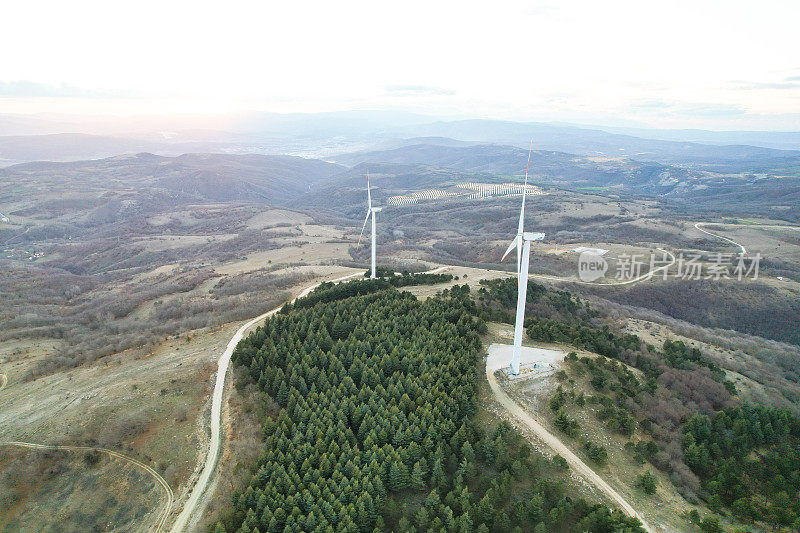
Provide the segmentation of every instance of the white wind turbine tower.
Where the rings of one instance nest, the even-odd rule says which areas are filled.
[[[364,232],[367,222],[371,218],[371,279],[376,279],[376,225],[375,214],[383,209],[379,207],[372,207],[369,177],[368,172],[367,174],[368,210],[362,228],[357,247],[360,246],[360,242]]]
[[[515,247],[517,251],[518,297],[516,313],[511,371],[513,375],[518,375],[520,370],[521,348],[525,310],[529,264],[530,247],[532,241],[544,239],[545,233],[536,233],[524,232],[524,213],[527,183],[533,141],[531,141],[528,158],[517,234],[503,256],[502,261]]]

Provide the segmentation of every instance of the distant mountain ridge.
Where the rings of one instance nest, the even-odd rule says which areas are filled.
[[[69,161],[105,158],[125,154],[144,152],[157,152],[161,155],[178,155],[190,152],[208,152],[219,151],[221,145],[210,142],[189,142],[171,143],[79,133],[59,133],[53,134],[15,136],[0,136],[0,166],[8,166],[30,161]]]
[[[345,154],[330,162],[293,156],[276,156],[252,154],[190,154],[168,157],[147,153],[73,162],[32,162],[0,169],[0,184],[24,181],[35,187],[46,188],[69,182],[72,188],[115,190],[119,200],[134,195],[143,213],[154,200],[161,206],[238,201],[349,214],[361,209],[364,199],[365,176],[368,171],[372,177],[373,197],[382,202],[389,196],[455,186],[469,182],[498,183],[521,180],[527,158],[527,149],[508,145],[451,143],[441,139],[431,139],[435,144],[412,144],[393,149]],[[797,218],[800,193],[800,174],[774,177],[751,174],[724,174],[626,158],[589,157],[556,151],[535,150],[532,161],[530,181],[548,186],[577,189],[618,197],[628,195],[646,196],[676,202],[691,210],[706,207],[744,215],[756,212],[778,219],[793,220]]]
[[[719,171],[762,171],[800,162],[800,150],[780,150],[747,145],[723,146],[680,141],[666,141],[592,129],[544,123],[528,123],[488,120],[461,120],[395,128],[389,132],[397,136],[422,137],[442,137],[478,143],[492,143],[526,147],[533,138],[535,149],[559,151],[590,156],[623,157],[639,160],[706,168]]]
[[[707,167],[700,169],[632,159],[584,156],[555,151],[535,150],[531,162],[530,180],[534,183],[546,183],[561,187],[590,190],[615,195],[635,194],[661,198],[692,209],[724,210],[742,216],[757,211],[777,219],[794,220],[800,212],[800,176],[798,169],[788,166],[794,160],[789,155],[786,164],[775,177],[739,172],[728,174]],[[461,146],[415,144],[393,149],[353,153],[337,157],[335,161],[363,172],[369,167],[375,185],[396,191],[413,183],[417,190],[467,181],[482,181],[521,180],[527,160],[527,149],[509,145],[483,144]],[[337,190],[329,190],[332,186],[322,187],[319,198],[308,198],[307,202],[319,205],[324,197],[342,196],[345,186],[358,184],[357,180],[341,181]],[[348,196],[354,201],[358,196]]]
[[[318,160],[291,156],[212,154],[186,154],[176,157],[167,157],[146,153],[79,162],[33,162],[8,167],[0,171],[0,179],[15,179],[38,180],[43,184],[56,179],[70,179],[74,185],[90,187],[100,179],[106,187],[116,185],[121,191],[130,188],[167,190],[202,201],[251,201],[281,205],[335,177],[347,169],[338,165]]]
[[[784,150],[800,150],[800,131],[714,131],[691,129],[654,129],[623,127],[617,127],[598,126],[592,128],[614,133],[618,133],[642,138],[668,141],[687,142],[716,145],[746,145]],[[591,126],[581,126],[586,128]]]
[[[349,154],[335,158],[336,162],[346,165],[387,163],[394,164],[419,165],[475,173],[521,176],[526,166],[528,150],[514,146],[490,144],[459,146],[417,144],[390,150]],[[683,179],[688,175],[686,170],[656,163],[625,160],[611,160],[586,157],[557,151],[535,150],[532,159],[531,180],[544,179],[554,183],[577,184],[588,186],[609,186],[620,185],[633,187],[653,184],[667,178],[674,180]]]
[[[321,157],[355,151],[383,150],[417,143],[442,145],[473,144],[502,144],[526,148],[533,137],[536,148],[590,156],[619,157],[727,172],[765,172],[797,162],[800,158],[800,132],[718,132],[699,130],[668,130],[577,125],[561,123],[521,122],[486,119],[448,119],[405,112],[363,110],[319,113],[289,113],[246,112],[216,116],[187,115],[121,118],[57,116],[0,115],[0,145],[0,166],[27,160],[78,160],[141,151],[170,155],[187,152],[261,153],[265,154],[288,153]],[[33,134],[66,134],[74,137],[50,138]],[[79,137],[78,134],[91,134],[99,137]]]

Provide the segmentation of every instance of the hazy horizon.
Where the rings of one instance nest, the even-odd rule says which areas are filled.
[[[795,56],[800,39],[792,26],[800,17],[800,5],[774,0],[756,5],[745,2],[675,2],[666,7],[627,1],[607,3],[507,2],[487,10],[483,3],[404,3],[404,9],[364,2],[271,5],[241,1],[222,11],[203,4],[145,2],[120,12],[120,6],[95,1],[67,4],[43,0],[9,6],[8,19],[17,21],[0,36],[0,44],[10,51],[0,68],[0,113],[64,113],[74,115],[108,115],[217,114],[250,110],[282,113],[342,111],[352,109],[386,110],[452,117],[673,129],[796,131],[800,128],[800,64]]]

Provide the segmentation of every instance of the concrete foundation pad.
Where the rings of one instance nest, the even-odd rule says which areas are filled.
[[[513,345],[495,343],[489,346],[487,358],[487,369],[493,372],[501,369],[506,370],[506,375],[513,380],[530,377],[547,375],[555,371],[567,353],[560,351],[522,346],[520,357],[520,375],[511,375],[510,368],[513,352]]]

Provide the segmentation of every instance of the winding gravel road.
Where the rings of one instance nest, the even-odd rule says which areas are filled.
[[[248,329],[254,325],[279,311],[284,306],[282,305],[249,321],[239,328],[229,342],[218,363],[218,369],[212,399],[211,426],[211,441],[203,469],[182,511],[171,528],[171,533],[181,533],[190,524],[190,520],[201,513],[205,503],[202,499],[216,468],[221,444],[221,409],[223,397],[224,385],[232,354],[236,346],[241,340]],[[332,280],[334,284],[357,277],[364,276],[360,271]],[[320,282],[312,285],[302,291],[292,302],[307,295],[321,284]],[[441,272],[451,267],[443,266],[424,272],[432,274]]]
[[[170,533],[179,533],[186,529],[192,518],[198,516],[205,504],[203,498],[217,466],[221,445],[221,418],[224,387],[232,353],[249,328],[279,311],[283,305],[250,320],[238,329],[229,342],[219,360],[215,384],[212,396],[211,421],[211,437],[202,472],[195,483],[181,512],[173,524]],[[627,502],[555,437],[546,430],[516,405],[499,387],[487,368],[487,376],[497,398],[506,408],[530,427],[550,445],[565,457],[575,470],[586,473],[587,477],[615,501],[629,514],[641,519]],[[129,462],[144,469],[154,477],[167,496],[167,504],[158,521],[151,530],[159,531],[163,529],[170,513],[174,496],[168,484],[155,470],[137,460],[114,451],[103,448],[78,446],[53,446],[13,441],[0,443],[4,445],[43,449],[57,449],[77,451],[87,451],[94,450]],[[670,267],[675,261],[674,255],[662,249],[671,257],[672,263],[660,267],[652,272],[624,282],[607,283],[604,285],[625,285],[643,281],[659,271]],[[335,284],[363,275],[360,271],[332,280]],[[319,286],[321,282],[307,287],[292,301],[305,296]],[[532,278],[546,279],[565,282],[564,278],[532,274]],[[0,390],[6,386],[8,380],[6,374],[0,374]],[[424,273],[437,273],[447,270],[450,266],[441,266]]]
[[[704,229],[700,226],[714,225],[719,226],[729,226],[751,228],[759,229],[760,228],[774,229],[793,230],[797,231],[800,230],[800,226],[782,225],[756,224],[725,223],[705,222],[699,222],[694,224],[694,227],[700,231],[706,234],[726,241],[740,248],[742,254],[746,254],[747,252],[746,248],[741,244],[731,239]]]
[[[0,441],[0,446],[12,446],[31,449],[52,450],[60,450],[78,452],[95,451],[106,454],[111,457],[126,461],[144,470],[150,474],[165,493],[166,501],[164,508],[158,519],[148,530],[157,532],[162,530],[168,518],[173,502],[174,495],[169,485],[163,477],[151,467],[133,458],[112,450],[104,448],[87,446],[73,446],[47,445],[15,441]]]
[[[218,362],[218,367],[212,399],[211,418],[211,436],[209,448],[203,469],[183,509],[171,528],[171,533],[178,533],[184,531],[191,519],[202,511],[198,507],[213,475],[217,464],[221,443],[221,422],[222,404],[225,380],[233,351],[248,329],[279,311],[284,304],[249,321],[239,328],[229,342]],[[343,281],[359,276],[363,276],[363,272],[358,272],[332,280],[335,283]],[[317,283],[303,290],[293,301],[305,296],[321,284]]]
[[[706,234],[726,241],[738,247],[743,255],[747,253],[746,248],[741,244],[733,240],[706,230],[701,227],[710,224],[715,225],[719,225],[721,224],[709,223],[703,223],[699,222],[694,224],[694,227],[700,231]]]
[[[523,408],[509,397],[501,387],[494,376],[495,371],[502,367],[507,365],[507,360],[489,357],[486,366],[486,376],[495,398],[504,409],[535,433],[538,438],[554,451],[564,457],[572,470],[576,472],[595,486],[617,504],[623,512],[642,521],[644,529],[650,533],[656,533],[636,510],[614,489],[566,446],[561,440],[551,433],[538,422]]]

